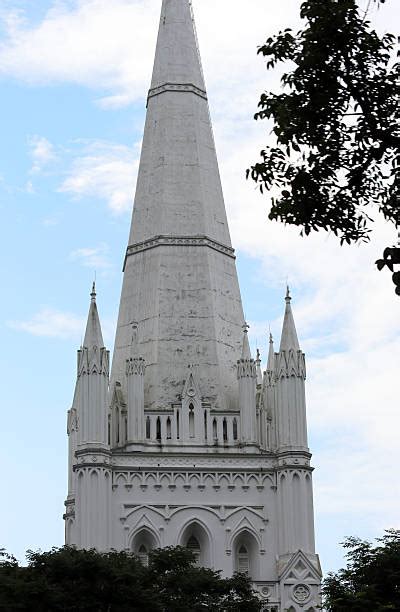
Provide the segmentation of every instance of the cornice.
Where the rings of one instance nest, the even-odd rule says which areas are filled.
[[[235,252],[233,248],[227,246],[204,235],[194,236],[181,236],[159,235],[141,242],[128,246],[126,253],[123,270],[125,270],[127,258],[138,253],[144,252],[144,251],[162,246],[183,246],[208,247],[232,258],[235,259]]]
[[[208,100],[206,91],[202,89],[191,83],[168,83],[168,82],[164,84],[149,90],[148,94],[147,103],[146,107],[150,99],[159,95],[166,92],[172,92],[193,93],[207,101]]]

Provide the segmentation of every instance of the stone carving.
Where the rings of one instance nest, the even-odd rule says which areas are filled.
[[[287,351],[283,350],[278,354],[276,356],[276,371],[275,375],[277,380],[283,377],[297,376],[306,380],[305,354],[300,350],[296,351],[292,349]]]
[[[126,372],[127,376],[134,375],[139,375],[143,376],[145,372],[145,361],[143,358],[139,357],[137,358],[131,358],[126,361]]]
[[[296,602],[301,604],[306,602],[310,597],[311,593],[309,588],[307,585],[301,584],[297,584],[293,590],[293,598],[294,598]]]

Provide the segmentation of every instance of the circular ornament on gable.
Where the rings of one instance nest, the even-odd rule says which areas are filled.
[[[193,397],[195,394],[195,389],[191,387],[187,390],[187,394],[191,397]]]
[[[264,598],[268,598],[270,595],[270,590],[268,586],[263,586],[261,589],[261,593]]]
[[[297,603],[304,603],[310,598],[311,594],[310,588],[306,585],[302,584],[299,584],[294,587],[293,592],[293,597]]]

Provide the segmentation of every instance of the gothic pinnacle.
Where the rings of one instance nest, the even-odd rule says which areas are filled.
[[[243,326],[243,339],[242,354],[241,359],[244,360],[250,360],[252,359],[251,354],[249,343],[248,334],[249,326],[246,322]]]
[[[288,286],[285,299],[286,305],[283,326],[281,340],[280,351],[292,349],[296,351],[301,349],[300,348],[295,325],[293,315],[291,304],[291,299],[289,287]]]
[[[85,335],[84,337],[83,346],[87,348],[97,347],[102,349],[104,345],[99,317],[96,301],[96,292],[95,283],[93,283],[91,295],[91,300],[88,317]]]

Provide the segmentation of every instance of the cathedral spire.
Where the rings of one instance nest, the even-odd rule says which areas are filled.
[[[233,366],[241,352],[243,313],[235,264],[235,256],[231,244],[207,98],[190,0],[163,0],[152,82],[148,97],[147,111],[129,242],[124,263],[124,276],[112,369],[112,384],[118,381],[125,393],[125,364],[130,355],[132,320],[137,321],[140,331],[138,351],[147,364],[144,385],[145,407],[171,406],[183,389],[189,363],[195,363],[200,387],[208,389],[207,399],[214,407],[238,409],[237,381]]]
[[[299,342],[293,316],[291,305],[291,299],[289,287],[287,287],[286,297],[285,298],[286,306],[283,325],[281,338],[280,351],[289,350],[291,349],[296,350],[300,350]]]
[[[156,54],[151,85],[150,95],[155,88],[176,84],[181,85],[189,85],[199,88],[205,96],[205,85],[194,24],[191,4],[190,0],[163,0],[162,6],[160,26],[157,44]]]
[[[96,347],[99,348],[103,348],[104,345],[101,327],[96,301],[96,290],[95,283],[93,283],[91,295],[91,300],[87,323],[83,344],[83,347],[90,348]]]

